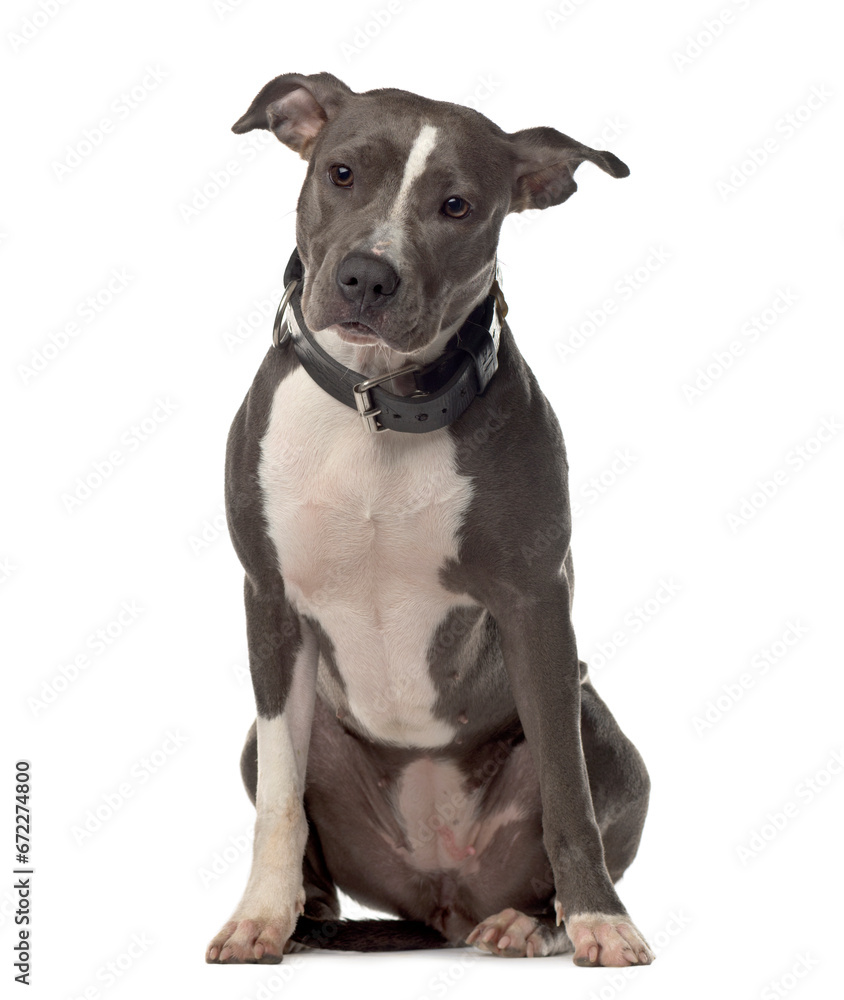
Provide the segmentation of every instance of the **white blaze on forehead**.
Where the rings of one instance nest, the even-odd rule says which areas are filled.
[[[401,214],[406,204],[413,183],[423,172],[430,154],[435,145],[438,131],[437,127],[429,125],[424,125],[414,141],[406,162],[399,192],[390,212],[391,218]]]
[[[378,257],[385,253],[397,266],[401,265],[403,256],[402,252],[407,226],[405,215],[408,201],[414,182],[418,180],[425,170],[430,154],[436,143],[438,128],[431,125],[423,125],[415,139],[406,160],[398,193],[386,217],[379,222],[371,235],[372,241],[371,252]]]

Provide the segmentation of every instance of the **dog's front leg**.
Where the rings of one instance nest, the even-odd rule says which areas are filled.
[[[555,881],[557,922],[562,923],[575,946],[575,964],[620,966],[649,963],[654,958],[651,950],[630,919],[613,886],[605,863],[603,846],[593,807],[580,733],[581,705],[579,663],[570,615],[570,589],[564,570],[558,577],[538,585],[532,594],[509,598],[493,610],[501,636],[502,650],[520,718],[539,775],[542,810],[543,839]]]
[[[245,596],[250,665],[258,713],[257,724],[258,775],[256,801],[257,811],[252,866],[245,892],[233,915],[208,946],[206,961],[213,963],[280,963],[285,945],[304,906],[302,863],[307,837],[307,822],[303,805],[304,782],[315,695],[317,647],[313,633],[286,601],[280,579],[278,585],[259,590],[246,578]]]

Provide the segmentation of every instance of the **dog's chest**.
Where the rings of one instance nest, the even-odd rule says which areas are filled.
[[[420,435],[392,433],[368,434],[356,412],[325,394],[300,367],[281,382],[274,398],[259,470],[268,530],[277,551],[287,597],[300,614],[316,620],[331,642],[330,655],[320,661],[320,695],[374,738],[410,746],[435,746],[450,742],[459,724],[434,717],[433,708],[438,695],[430,673],[429,650],[438,625],[455,605],[473,602],[440,586],[439,569],[458,555],[459,534],[472,496],[471,480],[457,472],[453,441],[446,430]]]

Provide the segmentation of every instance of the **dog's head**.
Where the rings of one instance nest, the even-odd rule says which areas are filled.
[[[349,343],[379,343],[406,354],[446,341],[488,291],[494,278],[496,251],[502,221],[507,213],[561,204],[577,189],[572,173],[586,159],[616,178],[628,175],[628,167],[610,152],[596,151],[551,128],[539,127],[508,134],[475,110],[388,88],[357,94],[331,74],[283,74],[266,85],[232,129],[237,134],[264,127],[309,162],[307,176],[298,202],[297,243],[306,277],[301,310],[312,331],[330,328]]]

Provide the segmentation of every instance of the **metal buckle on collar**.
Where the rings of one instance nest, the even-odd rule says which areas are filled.
[[[363,419],[370,434],[388,430],[386,426],[378,422],[376,418],[382,412],[380,408],[374,407],[369,389],[379,384],[392,379],[401,375],[421,370],[423,366],[418,364],[411,364],[380,376],[367,379],[353,386],[355,402],[359,414]],[[415,395],[419,393],[411,393]]]
[[[298,279],[294,279],[289,282],[285,288],[277,310],[273,326],[272,343],[275,348],[279,348],[289,339],[291,332],[291,328],[288,321],[285,331],[281,335],[281,329],[287,309],[293,294],[299,282]]]

